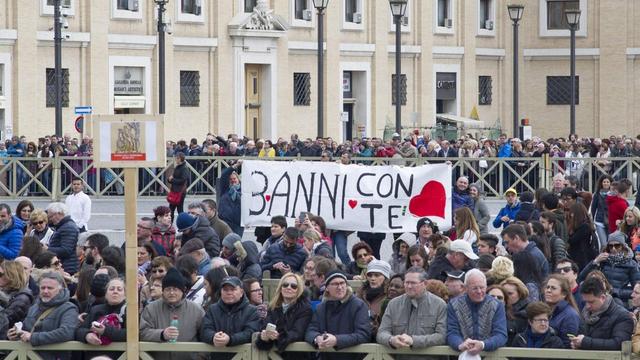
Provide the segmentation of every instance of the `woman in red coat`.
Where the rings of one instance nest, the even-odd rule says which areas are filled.
[[[608,230],[611,234],[618,229],[618,225],[623,219],[625,211],[629,206],[629,205],[626,199],[631,191],[631,182],[627,179],[623,179],[616,184],[615,182],[611,185],[612,191],[607,197],[606,200],[608,211],[608,220],[609,226]]]

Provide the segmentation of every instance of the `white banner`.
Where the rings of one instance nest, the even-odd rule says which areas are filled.
[[[290,219],[297,217],[302,211],[323,217],[329,229],[336,230],[379,232],[415,232],[417,219],[428,217],[444,228],[451,226],[451,198],[452,170],[448,164],[427,165],[416,167],[346,165],[328,162],[286,161],[244,161],[242,165],[242,223],[246,226],[270,226],[270,218],[280,214]]]

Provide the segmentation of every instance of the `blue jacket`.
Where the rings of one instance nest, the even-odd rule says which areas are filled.
[[[485,294],[485,299],[480,303],[473,303],[466,294],[451,300],[448,305],[447,312],[447,344],[454,350],[459,351],[459,345],[465,341],[457,313],[458,308],[463,301],[470,308],[473,325],[471,338],[475,340],[482,340],[485,344],[484,351],[493,351],[506,345],[507,341],[507,324],[505,307],[491,296]],[[484,306],[489,306],[496,307],[491,326],[491,332],[489,337],[481,338],[480,334],[479,317],[479,309]]]
[[[537,246],[535,242],[530,241],[523,251],[531,254],[534,259],[537,266],[540,270],[542,277],[545,278],[549,275],[550,271],[549,265],[548,261],[542,252]]]
[[[243,233],[243,229],[241,225],[241,196],[238,196],[234,202],[229,194],[229,177],[236,169],[229,167],[223,171],[219,180],[219,192],[220,196],[218,204],[218,210],[219,218],[228,224],[231,228],[233,232],[241,236]]]
[[[24,150],[24,146],[20,143],[19,143],[15,145],[11,144],[11,146],[10,144],[7,150],[8,155],[12,157],[23,157],[25,152]]]
[[[76,247],[78,240],[79,230],[75,223],[70,216],[65,216],[55,227],[54,235],[51,236],[48,250],[56,255],[62,263],[64,270],[72,275],[78,271],[79,263],[78,257],[76,255]]]
[[[583,281],[590,272],[594,270],[600,270],[606,277],[612,287],[612,296],[620,298],[624,303],[630,299],[634,284],[640,281],[640,272],[638,269],[638,265],[635,260],[630,258],[625,262],[618,265],[614,265],[607,260],[601,262],[599,266],[592,261],[585,266],[579,275],[578,281]]]
[[[504,222],[500,220],[504,216],[508,216],[510,220],[515,220],[516,216],[520,210],[521,204],[520,202],[517,202],[511,206],[507,204],[506,206],[502,208],[494,220],[493,225],[495,228],[506,227],[511,223],[509,222]]]
[[[566,348],[570,348],[570,341],[567,335],[568,334],[578,335],[581,321],[580,315],[578,313],[566,300],[561,300],[555,307],[551,315],[549,325],[554,329],[556,333],[561,339],[565,347]]]
[[[317,336],[326,333],[336,336],[337,342],[335,347],[337,350],[369,342],[371,338],[371,322],[369,316],[369,310],[366,304],[360,299],[355,296],[349,291],[348,299],[342,301],[334,300],[326,300],[319,304],[313,316],[305,335],[305,341],[313,345]],[[365,355],[347,354],[323,353],[320,358],[333,360],[344,359],[361,359]]]
[[[303,264],[307,257],[307,253],[300,244],[296,244],[292,251],[285,250],[284,241],[283,241],[270,246],[267,250],[260,262],[260,265],[263,272],[267,270],[271,271],[271,278],[280,278],[282,275],[279,270],[273,269],[273,265],[279,262],[282,262],[290,266],[291,271],[298,273],[301,272]]]
[[[15,259],[18,255],[21,249],[23,234],[22,230],[24,226],[22,220],[15,216],[12,216],[11,223],[5,231],[0,232],[0,256],[7,260],[11,260]]]
[[[498,155],[499,158],[507,157],[511,157],[511,154],[512,150],[510,142],[506,142],[503,146],[499,148]]]
[[[454,186],[452,193],[452,212],[459,208],[464,207],[468,207],[473,213],[474,207],[474,202],[470,195],[468,190],[463,192],[461,192]]]

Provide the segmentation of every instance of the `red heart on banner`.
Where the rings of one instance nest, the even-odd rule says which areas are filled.
[[[434,181],[429,181],[422,189],[419,194],[410,199],[409,206],[409,212],[418,217],[433,216],[443,218],[445,217],[446,193],[444,186],[440,182]]]
[[[270,195],[265,195],[265,198],[267,202],[270,201],[271,197]]]
[[[357,206],[358,202],[357,200],[349,200],[348,203],[349,206],[353,209]]]

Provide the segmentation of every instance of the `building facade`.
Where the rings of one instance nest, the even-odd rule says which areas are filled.
[[[169,0],[165,17],[170,18],[170,33],[166,38],[166,136],[171,139],[201,138],[207,133],[222,134],[233,133],[271,139],[296,133],[304,137],[317,135],[317,16],[311,0]],[[577,131],[580,136],[640,133],[640,76],[635,76],[640,69],[640,3],[633,0],[523,0],[524,14],[519,26],[520,118],[528,118],[536,136],[567,136],[569,131],[568,79],[569,71],[569,35],[563,14],[565,8],[578,7],[583,11],[577,35],[577,68],[578,84]],[[496,0],[411,0],[402,27],[402,123],[405,130],[436,127],[437,114],[446,113],[468,118],[475,109],[482,123],[461,122],[459,126],[498,127],[508,133],[512,133],[513,29],[504,1]],[[78,135],[74,130],[74,106],[91,105],[95,114],[158,112],[158,71],[157,8],[152,0],[64,0],[63,58],[64,89],[63,132]],[[361,136],[381,136],[385,126],[394,124],[395,28],[387,0],[331,0],[325,16],[325,111],[324,132],[338,141]],[[0,130],[3,138],[15,134],[33,138],[54,132],[54,93],[53,0],[0,0],[0,71]]]

